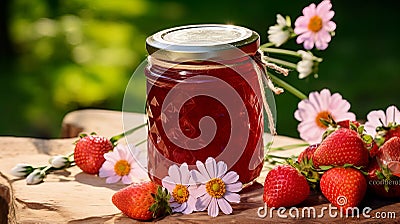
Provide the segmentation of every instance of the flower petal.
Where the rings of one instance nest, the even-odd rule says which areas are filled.
[[[235,182],[239,179],[239,175],[234,171],[232,171],[228,172],[225,176],[222,177],[223,182],[227,184],[230,184]]]
[[[106,153],[103,155],[106,160],[107,161],[111,161],[109,162],[115,163],[119,160],[118,156],[116,156],[114,151]]]
[[[214,217],[218,216],[219,210],[219,209],[216,198],[212,198],[210,203],[208,207],[208,215],[212,217]]]
[[[210,177],[211,178],[215,178],[217,174],[217,165],[215,159],[211,157],[208,157],[205,163],[206,168],[208,173]]]
[[[195,207],[197,211],[204,211],[209,205],[211,200],[211,196],[207,194],[204,194],[204,195],[198,198],[196,202]]]
[[[173,192],[174,189],[176,185],[170,176],[167,176],[163,178],[162,181],[162,186],[166,188],[170,193]]]
[[[133,182],[130,176],[128,175],[124,175],[126,176],[122,176],[122,183],[127,184],[131,184]]]
[[[228,192],[226,192],[223,197],[229,202],[238,203],[240,202],[240,195],[236,193]]]
[[[224,214],[228,214],[227,215],[232,213],[232,208],[230,204],[223,198],[219,198],[218,200],[217,198],[218,205],[221,210]]]
[[[191,172],[191,176],[193,180],[196,184],[200,184],[205,183],[209,180],[211,179],[208,177],[206,177],[201,173],[196,170],[192,170]]]
[[[181,184],[181,176],[179,168],[176,164],[174,164],[170,166],[168,170],[168,174],[171,178],[173,181],[173,183],[180,184]]]
[[[187,203],[185,202],[181,204],[177,207],[173,209],[173,212],[180,212],[184,211],[187,207]]]
[[[225,162],[221,161],[220,160],[217,164],[217,173],[216,177],[220,178],[223,175],[227,172],[227,164]]]
[[[111,176],[106,179],[106,183],[110,184],[111,183],[117,183],[121,178],[121,176],[117,175],[113,176]]]
[[[207,171],[205,166],[204,165],[201,161],[196,161],[196,165],[198,170],[206,180],[207,181],[211,179],[211,178]]]
[[[396,106],[392,105],[393,106],[389,106],[386,110],[386,124],[393,123],[395,123],[400,124],[400,112],[397,108]]]
[[[115,169],[104,169],[102,167],[99,171],[99,177],[103,178],[106,177],[117,175],[114,170]]]
[[[190,195],[193,195],[193,197],[197,198],[202,196],[206,194],[207,192],[206,193],[206,188],[204,184],[201,185],[197,187],[193,187],[191,186],[188,188]]]
[[[188,185],[191,177],[191,174],[188,168],[188,167],[187,163],[183,163],[180,167],[181,180],[181,184],[186,185]]]
[[[226,191],[233,192],[237,192],[241,191],[242,187],[243,186],[241,182],[235,182],[237,183],[227,184],[226,187]]]

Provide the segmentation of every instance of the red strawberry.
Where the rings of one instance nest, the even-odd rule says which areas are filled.
[[[268,207],[288,207],[296,205],[304,201],[308,197],[310,193],[310,189],[307,181],[305,177],[300,174],[296,169],[289,165],[278,165],[273,168],[267,175],[264,185],[264,190],[263,199]]]
[[[375,143],[377,142],[372,142],[371,149],[369,151],[370,157],[373,158],[379,153],[379,146]]]
[[[383,197],[390,198],[395,198],[400,197],[400,185],[398,184],[391,184],[394,183],[399,183],[400,179],[397,177],[393,176],[388,172],[387,171],[389,170],[382,169],[379,165],[376,160],[372,160],[369,165],[367,170],[368,174],[367,176],[368,184],[368,188],[373,191],[376,195]]]
[[[80,169],[86,173],[93,174],[97,174],[102,165],[105,161],[104,154],[112,150],[113,150],[113,145],[111,141],[104,137],[99,136],[95,135],[91,135],[87,136],[82,136],[77,142],[74,151],[74,159],[76,164]]]
[[[323,194],[330,202],[341,210],[345,215],[347,212],[347,208],[351,207],[355,207],[359,205],[363,198],[366,192],[367,186],[366,180],[363,174],[359,170],[352,168],[335,167],[327,171],[322,175],[320,183],[320,187]]]
[[[169,200],[170,196],[167,191],[162,189],[162,187],[152,182],[145,182],[141,183],[133,184],[118,191],[112,197],[112,203],[120,210],[126,215],[131,218],[144,221],[163,216],[163,215],[171,213],[171,209],[169,206]]]
[[[386,141],[379,149],[379,151],[377,157],[378,161],[382,164],[383,164],[388,167],[392,174],[400,177],[400,137],[395,136]]]
[[[356,121],[345,120],[337,122],[337,125],[343,128],[347,128],[349,129],[353,128],[350,126],[354,125],[354,127],[358,128],[360,125],[360,123]]]
[[[369,153],[364,144],[363,140],[359,136],[357,132],[353,130],[344,128],[340,128],[331,134],[322,141],[320,145],[314,153],[313,163],[316,168],[318,168],[321,166],[342,166],[346,164],[351,164],[355,166],[368,166]]]
[[[294,166],[307,180],[312,188],[315,189],[317,184],[320,179],[320,175],[317,170],[315,170],[313,163],[313,159],[314,153],[319,146],[319,144],[313,144],[315,145],[310,145],[310,146],[303,150],[297,159],[297,163],[293,163],[289,162],[292,160],[288,160],[290,165]]]
[[[390,129],[387,132],[385,136],[385,137],[387,140],[393,137],[400,137],[400,125],[396,125],[394,126]]]
[[[299,156],[297,160],[299,164],[300,163],[305,159],[310,160],[313,158],[314,151],[315,152],[319,145],[320,144],[314,144],[312,145],[311,145],[302,151]]]

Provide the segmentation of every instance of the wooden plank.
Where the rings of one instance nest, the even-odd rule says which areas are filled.
[[[128,223],[136,222],[123,215],[111,202],[111,197],[113,193],[126,186],[121,184],[106,184],[104,179],[83,173],[76,167],[48,175],[44,183],[37,185],[26,185],[25,180],[16,178],[10,175],[9,171],[15,164],[24,162],[36,165],[45,164],[52,155],[67,154],[74,149],[73,143],[77,134],[82,131],[87,132],[95,131],[99,134],[110,137],[123,131],[123,113],[116,111],[94,110],[73,111],[67,115],[63,121],[64,133],[64,139],[55,139],[49,140],[29,138],[7,137],[0,137],[0,196],[1,220],[5,220],[7,214],[9,223]],[[232,215],[221,215],[215,218],[211,218],[204,212],[199,212],[188,215],[175,214],[158,221],[162,223],[200,223],[213,221],[218,223],[225,222],[247,222],[251,223],[260,222],[298,222],[299,218],[279,218],[276,209],[271,213],[272,217],[259,218],[257,214],[258,209],[263,206],[262,197],[263,188],[262,184],[267,172],[265,168],[257,183],[241,191],[241,203],[233,205],[234,211]],[[369,205],[374,210],[369,215],[373,215],[379,212],[399,211],[399,204],[395,201],[379,200],[368,196],[361,206],[361,209]],[[358,222],[365,223],[378,221],[376,219],[360,218],[331,218],[327,212],[323,218],[300,219],[303,221],[319,223],[344,222]],[[303,207],[312,206],[318,211],[329,206],[328,201],[318,193],[315,193],[299,206],[300,212]],[[143,114],[128,114],[126,126],[133,127],[144,122]],[[303,142],[299,140],[282,136],[277,136],[274,140],[274,147]],[[142,131],[134,134],[132,141],[139,141],[145,137],[146,131]],[[299,148],[286,152],[280,152],[280,155],[297,154],[303,149]],[[393,219],[380,220],[381,221],[393,222]],[[289,215],[287,210],[285,215]]]

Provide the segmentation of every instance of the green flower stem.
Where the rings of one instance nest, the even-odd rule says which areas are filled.
[[[41,169],[41,172],[45,173],[43,174],[47,174],[52,170],[56,170],[56,168],[55,168],[50,165],[47,166],[43,169]]]
[[[301,100],[307,99],[307,96],[298,90],[297,89],[286,82],[280,79],[272,74],[268,72],[268,74],[272,81],[297,97]]]
[[[306,146],[310,146],[309,145],[308,143],[302,143],[300,144],[293,144],[280,147],[272,148],[269,149],[270,152],[275,151],[281,151],[293,149]]]
[[[145,139],[135,144],[136,147],[148,141],[146,140],[148,139]]]
[[[290,158],[288,157],[274,155],[270,155],[270,154],[266,156],[266,159],[279,159],[286,160]]]
[[[293,56],[301,58],[301,55],[295,51],[283,49],[275,48],[273,48],[267,47],[263,45],[259,48],[263,51],[269,53],[283,54],[286,55]]]
[[[117,141],[123,137],[132,133],[136,131],[137,130],[138,130],[147,125],[147,123],[143,123],[145,124],[142,124],[129,130],[118,135],[112,137],[110,140],[113,144],[117,142]]]
[[[295,70],[297,69],[297,65],[293,63],[289,62],[279,59],[268,57],[266,57],[266,61],[269,62],[270,62],[284,66],[288,68],[294,69]]]
[[[268,48],[274,46],[274,43],[269,42],[267,43],[266,43],[260,46],[261,51],[262,50],[266,48]]]

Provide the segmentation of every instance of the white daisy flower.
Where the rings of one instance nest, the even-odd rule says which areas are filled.
[[[186,163],[183,163],[179,168],[176,164],[169,166],[168,175],[170,175],[162,179],[162,185],[170,192],[171,196],[170,205],[173,212],[180,212],[184,214],[188,214],[192,213],[195,209],[196,198],[194,197],[193,192],[197,187],[192,180],[191,174]]]
[[[238,193],[242,188],[242,183],[238,181],[239,175],[233,171],[227,172],[227,165],[222,161],[216,162],[214,158],[209,157],[204,164],[199,161],[195,162],[199,171],[195,170],[192,171],[192,177],[194,181],[200,185],[197,189],[195,194],[198,197],[196,203],[196,210],[201,211],[208,210],[208,215],[215,217],[219,215],[219,208],[225,214],[232,214],[232,208],[229,202],[234,203],[240,203],[240,196]]]
[[[368,113],[367,117],[367,121],[364,126],[364,127],[366,131],[369,135],[375,136],[377,127],[387,127],[396,123],[396,124],[400,124],[400,112],[398,108],[396,106],[392,105],[387,108],[386,111],[380,110],[375,110]]]
[[[290,20],[286,20],[282,15],[278,14],[277,15],[277,24],[270,27],[269,26],[268,32],[268,36],[269,42],[273,43],[275,46],[279,47],[289,39],[291,33],[290,30]]]
[[[132,145],[124,145],[118,144],[113,151],[104,154],[105,161],[99,171],[99,177],[106,178],[106,183],[115,183],[121,180],[125,184],[130,184],[134,182],[138,182],[142,181],[147,180],[147,173],[136,161],[138,152],[137,148]]]
[[[297,70],[299,73],[299,79],[301,79],[305,78],[311,74],[313,73],[313,69],[314,65],[313,55],[311,52],[307,52],[302,50],[297,51],[301,56],[302,60],[297,63]]]

